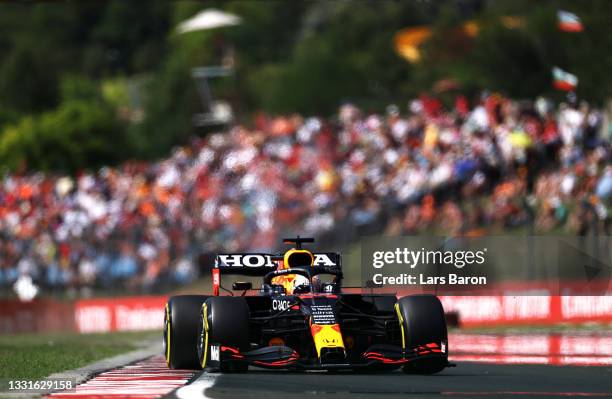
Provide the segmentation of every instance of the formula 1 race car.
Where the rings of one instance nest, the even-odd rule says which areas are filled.
[[[199,295],[172,296],[166,304],[164,327],[164,351],[168,366],[173,369],[201,369],[225,372],[246,372],[249,366],[303,370],[332,370],[343,369],[392,370],[401,367],[406,373],[427,374],[436,373],[449,366],[447,328],[443,308],[438,298],[432,295],[414,295],[397,299],[396,295],[345,293],[341,291],[342,274],[340,253],[314,253],[302,248],[302,244],[314,242],[312,238],[297,238],[283,240],[296,246],[282,254],[217,254],[213,270],[213,296]],[[264,277],[258,295],[245,295],[253,289],[251,282],[233,282],[232,291],[242,291],[241,295],[235,296],[221,285],[221,274],[238,274]],[[229,292],[229,296],[219,296],[220,289]]]

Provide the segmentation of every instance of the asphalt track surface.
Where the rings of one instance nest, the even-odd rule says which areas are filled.
[[[612,399],[612,366],[590,367],[531,365],[511,365],[472,363],[465,362],[432,376],[407,375],[399,371],[381,374],[368,374],[316,372],[300,373],[274,370],[252,369],[246,374],[212,374],[203,373],[190,384],[172,393],[167,397],[184,399],[221,398],[263,398],[267,399],[284,398],[390,398],[458,398],[509,397],[532,398],[603,397]]]

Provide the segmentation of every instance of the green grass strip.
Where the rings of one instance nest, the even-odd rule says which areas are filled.
[[[127,333],[88,334],[66,333],[53,333],[13,335],[0,335],[0,378],[38,378],[47,376],[53,373],[78,368],[99,360],[126,352],[141,347],[143,343],[156,339],[161,339],[161,332],[131,332]]]

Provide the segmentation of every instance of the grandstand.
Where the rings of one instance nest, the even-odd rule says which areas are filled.
[[[73,177],[40,173],[4,175],[0,189],[0,223],[1,241],[0,286],[6,295],[19,276],[27,275],[48,292],[72,287],[87,295],[94,289],[128,288],[132,292],[155,292],[189,282],[198,276],[198,256],[204,252],[274,250],[282,235],[297,232],[318,237],[327,245],[347,244],[365,234],[408,235],[424,233],[446,235],[478,235],[523,230],[529,233],[609,234],[612,185],[610,136],[602,110],[573,101],[556,105],[542,98],[525,103],[486,92],[471,103],[459,95],[453,108],[445,108],[437,98],[424,95],[411,101],[406,108],[391,105],[383,115],[365,113],[352,104],[344,104],[334,118],[292,116],[258,118],[254,126],[239,126],[192,141],[158,162],[130,162]]]

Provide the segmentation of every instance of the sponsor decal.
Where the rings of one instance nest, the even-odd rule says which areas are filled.
[[[273,261],[271,255],[257,254],[235,254],[231,255],[218,255],[218,266],[237,267],[253,267],[251,268],[266,267],[273,268],[277,266]]]
[[[332,307],[331,305],[311,305],[312,318],[313,324],[322,325],[329,325],[336,324],[336,322]]]
[[[328,255],[320,253],[321,254],[313,254],[314,256],[314,260],[313,265],[316,266],[336,266],[336,263],[332,261]]]
[[[161,325],[163,325],[163,314],[161,314],[157,308],[145,307],[134,307],[117,305],[115,309],[115,317],[116,329],[120,331],[152,330],[157,328]]]
[[[156,297],[130,297],[111,299],[85,299],[76,301],[74,305],[74,320],[77,331],[83,332],[133,331],[138,330],[153,330],[162,328],[165,311],[165,304],[167,297],[162,296]]]
[[[110,307],[106,306],[83,306],[81,307],[77,307],[75,314],[76,318],[76,322],[79,332],[87,333],[98,332],[106,332],[111,330],[112,314]]]
[[[267,254],[217,254],[216,265],[218,267],[240,267],[259,268],[263,267],[268,268],[274,268],[278,265],[273,259],[273,255]],[[317,266],[323,266],[332,267],[337,266],[337,262],[333,260],[330,254],[322,253],[313,253],[314,260],[312,265]]]
[[[217,345],[211,345],[210,350],[210,357],[211,361],[220,361],[220,347]]]
[[[292,303],[288,300],[284,300],[274,299],[272,302],[272,309],[275,310],[283,311],[289,308],[291,304]]]

